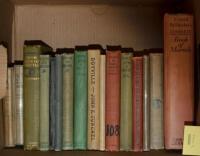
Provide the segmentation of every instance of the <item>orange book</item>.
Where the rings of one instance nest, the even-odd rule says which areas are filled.
[[[119,151],[120,143],[119,145],[120,131],[120,70],[121,72],[120,66],[121,54],[120,47],[107,47],[106,60],[106,113],[105,117],[106,123],[106,130],[105,147],[107,151]]]
[[[133,57],[133,151],[137,152],[139,151],[143,151],[143,58],[142,56],[140,57]]]
[[[164,19],[164,114],[165,148],[168,149],[181,149],[182,147],[183,140],[184,124],[193,122],[194,110],[194,57],[194,43],[193,20],[193,16],[186,14],[165,14]]]

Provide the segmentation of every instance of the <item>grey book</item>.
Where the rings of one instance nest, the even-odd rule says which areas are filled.
[[[16,131],[16,145],[23,145],[23,138],[24,140],[23,133],[24,135],[23,126],[23,62],[21,61],[16,61],[14,66],[15,80],[15,88],[14,86],[15,92],[15,107],[16,127],[15,125]]]
[[[55,82],[56,80],[55,89],[55,151],[61,151],[62,149],[62,139],[63,135],[62,130],[63,130],[62,126],[63,120],[62,122],[63,116],[63,109],[62,104],[63,106],[62,100],[63,102],[62,91],[62,55],[58,54],[56,54],[55,59],[56,59],[55,64]]]
[[[149,60],[149,56],[145,55],[144,54],[143,65],[143,150],[145,151],[149,151],[150,149],[150,79],[149,75],[150,71]]]

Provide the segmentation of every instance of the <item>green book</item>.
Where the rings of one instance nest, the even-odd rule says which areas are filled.
[[[39,109],[40,115],[40,149],[41,151],[45,151],[49,150],[49,83],[50,65],[50,55],[42,55],[44,54],[40,55],[40,105]]]
[[[62,54],[62,58],[63,80],[63,144],[62,146],[63,150],[69,150],[73,149],[73,93],[74,95],[73,91],[74,71],[74,55],[73,51],[67,51],[71,49],[67,49],[66,51],[67,53]]]
[[[121,109],[120,128],[120,150],[126,151],[130,151],[132,148],[132,61],[133,53],[131,52],[126,51],[122,53],[121,54]]]
[[[74,86],[74,149],[79,149],[83,150],[87,148],[87,106],[88,96],[87,98],[88,85],[87,76],[88,78],[87,71],[88,67],[87,63],[88,61],[87,50],[85,49],[80,49],[76,48],[75,53],[75,62],[74,67],[75,71],[74,76],[75,76],[74,81],[75,79]]]
[[[38,150],[39,148],[39,116],[40,90],[40,67],[39,69],[40,61],[40,54],[47,51],[52,51],[52,49],[41,41],[25,41],[24,48],[24,72],[23,76],[24,82],[24,94],[24,145],[24,149],[27,150]]]

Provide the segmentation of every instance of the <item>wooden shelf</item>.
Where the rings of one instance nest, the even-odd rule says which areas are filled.
[[[63,151],[59,152],[51,151],[46,152],[36,151],[25,151],[22,149],[4,149],[0,151],[0,155],[3,156],[8,156],[12,155],[21,156],[36,156],[34,155],[41,156],[67,156],[65,155],[72,156],[123,156],[121,155],[126,156],[146,156],[182,156],[181,151],[173,151],[157,150],[159,151],[154,150],[149,152],[110,152],[92,151]]]

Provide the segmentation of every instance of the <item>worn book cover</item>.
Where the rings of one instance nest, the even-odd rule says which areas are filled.
[[[90,45],[88,51],[88,133],[87,148],[91,150],[99,150],[100,148],[99,130],[100,128],[100,59],[101,49],[94,45]]]
[[[133,65],[132,63],[133,69],[133,107],[133,117],[132,115],[133,121],[133,137],[132,135],[133,141],[133,151],[137,152],[142,151],[143,151],[143,57],[141,56],[137,57],[133,57]]]
[[[120,147],[120,87],[121,81],[120,81],[121,61],[121,51],[120,47],[107,47],[106,58],[106,112],[105,116],[106,120],[106,141],[105,145],[107,151],[119,151]]]
[[[194,118],[194,22],[193,15],[185,14],[165,14],[164,19],[164,101],[165,105],[164,111],[165,135],[165,149],[182,149],[184,124],[193,122]]]
[[[121,110],[120,117],[120,150],[124,151],[128,151],[132,150],[132,94],[133,96],[132,91],[132,62],[133,52],[130,51],[125,49],[121,54],[121,101],[120,112]]]

